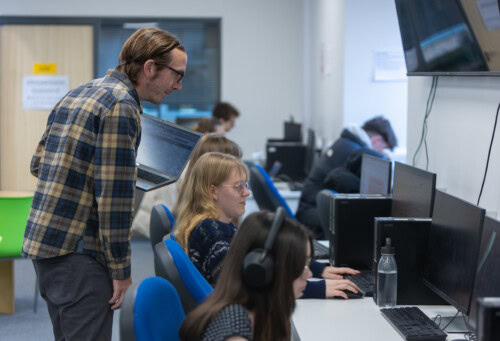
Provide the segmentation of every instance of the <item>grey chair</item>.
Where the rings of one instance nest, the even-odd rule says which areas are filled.
[[[173,231],[175,223],[175,219],[173,215],[166,205],[162,204],[158,204],[152,207],[150,222],[150,240],[153,250],[155,245],[159,243],[163,238],[164,236]]]
[[[201,274],[191,261],[188,256],[179,244],[174,239],[166,239],[156,245],[154,249],[155,265],[155,271],[156,275],[165,278],[174,286],[178,293],[181,300],[184,311],[187,314],[201,303],[214,290],[211,286]]]

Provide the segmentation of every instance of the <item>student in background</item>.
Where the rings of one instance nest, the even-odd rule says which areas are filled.
[[[218,120],[222,125],[226,133],[234,127],[235,121],[240,115],[238,110],[232,105],[228,103],[224,102],[218,102],[215,106],[212,112],[212,116]]]
[[[385,149],[392,149],[397,146],[397,139],[389,121],[380,115],[365,122],[362,127],[351,125],[345,128],[342,132],[340,137],[334,143],[320,158],[314,165],[307,177],[304,183],[296,215],[298,220],[312,230],[314,237],[318,239],[324,239],[323,230],[321,227],[316,206],[316,197],[319,192],[324,189],[331,189],[338,192],[342,189],[331,187],[332,179],[339,179],[338,174],[331,174],[337,172],[336,168],[346,166],[356,154],[359,158],[364,151],[379,157],[386,158]]]
[[[153,206],[162,203],[170,209],[175,217],[177,216],[178,204],[182,196],[182,193],[185,186],[185,179],[189,178],[193,167],[199,157],[208,152],[220,152],[230,154],[241,159],[242,153],[238,145],[234,142],[221,135],[211,134],[203,136],[193,153],[187,166],[176,183],[171,184],[146,193],[144,195],[138,210],[133,221],[132,228],[135,234],[149,238],[149,228],[151,213]]]
[[[219,134],[223,134],[225,131],[223,124],[216,118],[214,117],[206,117],[200,119],[197,124],[193,129],[194,130],[204,134],[208,134],[212,133]]]
[[[175,239],[181,245],[200,272],[212,286],[216,284],[224,257],[225,257],[238,227],[232,222],[244,215],[246,200],[250,193],[247,188],[248,170],[240,160],[230,155],[218,153],[208,153],[199,158],[193,168],[191,175],[187,180],[186,186],[183,192],[183,199],[180,204],[174,235]],[[359,290],[355,284],[348,280],[342,278],[342,274],[357,274],[358,271],[347,268],[339,268],[331,267],[315,261],[311,265],[311,269],[315,277],[327,279],[308,282],[303,298],[321,298],[337,296],[347,298],[346,293],[342,290],[349,290],[355,292]]]
[[[306,284],[306,280],[312,276],[308,266],[311,260],[312,248],[311,234],[300,224],[288,218],[284,218],[279,227],[278,233],[271,249],[271,254],[274,263],[271,282],[263,288],[258,290],[242,276],[244,259],[248,253],[257,248],[263,249],[276,214],[264,211],[251,214],[245,219],[234,238],[233,243],[224,261],[219,280],[212,294],[198,307],[187,316],[180,329],[181,340],[260,340],[264,341],[279,340],[291,340],[291,316],[295,307],[295,299],[301,296]]]

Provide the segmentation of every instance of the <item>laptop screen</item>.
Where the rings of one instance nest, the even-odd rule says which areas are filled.
[[[191,130],[181,127],[170,122],[165,121],[143,114],[141,118],[142,131],[141,140],[137,155],[136,162],[159,171],[175,177],[179,176],[192,152],[201,136],[200,134]]]

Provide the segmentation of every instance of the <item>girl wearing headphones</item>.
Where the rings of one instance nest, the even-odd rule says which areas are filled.
[[[194,264],[211,285],[215,287],[223,259],[226,255],[237,228],[232,222],[244,215],[246,199],[250,194],[247,187],[248,175],[248,169],[238,158],[225,154],[212,152],[204,154],[195,164],[187,181],[177,219],[174,237],[184,249]],[[311,270],[314,277],[327,279],[308,282],[302,298],[321,298],[338,296],[347,299],[346,289],[357,294],[359,288],[349,280],[341,278],[343,273],[357,274],[357,271],[347,268],[338,268],[327,266],[318,262],[311,262]]]
[[[232,246],[225,258],[218,282],[212,294],[198,307],[187,316],[179,331],[181,340],[291,340],[291,316],[295,307],[295,299],[301,296],[307,281],[312,274],[308,267],[311,261],[312,247],[311,235],[300,223],[284,217],[284,212],[275,214],[265,211],[252,213],[245,219],[234,238]],[[263,267],[264,276],[260,276],[251,270],[252,266]],[[265,253],[262,261],[261,253]],[[259,264],[254,264],[256,258]]]

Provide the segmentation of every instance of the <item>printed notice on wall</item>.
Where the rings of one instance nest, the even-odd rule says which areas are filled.
[[[69,91],[69,76],[23,76],[22,101],[23,109],[32,110],[37,110],[52,109],[57,102]]]
[[[374,73],[374,81],[399,81],[407,79],[406,74],[406,67],[404,57],[402,50],[377,50],[379,51],[374,51],[373,55],[374,65],[373,69]]]
[[[495,30],[500,29],[500,16],[499,5],[497,0],[476,0],[476,5],[478,9],[484,24],[487,30],[491,31]]]

